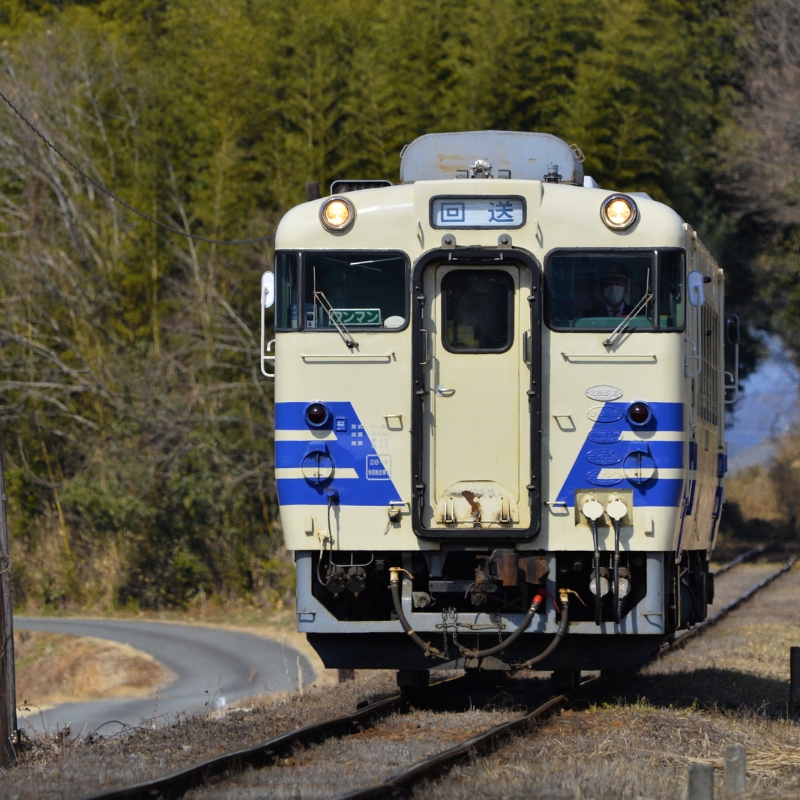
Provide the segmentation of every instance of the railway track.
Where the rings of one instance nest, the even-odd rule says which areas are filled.
[[[126,798],[179,798],[190,790],[212,782],[216,778],[237,773],[247,766],[258,769],[273,766],[289,758],[298,746],[308,747],[320,742],[361,733],[382,723],[393,715],[410,713],[413,704],[424,703],[431,692],[414,697],[400,694],[369,705],[354,713],[304,727],[273,738],[253,747],[225,754],[159,778],[86,796],[81,800],[122,800]],[[585,681],[575,690],[556,695],[536,704],[533,710],[492,726],[456,745],[434,753],[402,769],[381,782],[337,796],[336,800],[365,800],[373,798],[396,797],[398,792],[407,791],[416,784],[447,772],[456,764],[480,752],[489,753],[514,734],[531,728],[556,712],[572,703],[587,689],[600,684],[609,677],[602,675]],[[730,602],[708,619],[664,646],[652,659],[658,659],[683,646],[690,640],[720,621],[791,568],[799,557],[794,556],[764,579]],[[739,564],[762,553],[766,548],[757,548],[719,569],[715,575],[723,574]],[[464,679],[455,678],[434,685],[438,696],[452,687],[462,686]]]

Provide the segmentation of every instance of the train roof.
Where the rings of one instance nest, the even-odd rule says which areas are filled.
[[[584,182],[583,157],[579,149],[550,134],[531,132],[494,131],[493,130],[426,134],[405,147],[401,153],[400,180],[404,183],[426,180],[445,180],[457,178],[499,178],[533,180],[582,186]]]

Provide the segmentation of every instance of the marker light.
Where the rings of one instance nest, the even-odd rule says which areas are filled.
[[[625,195],[618,194],[609,196],[603,203],[601,207],[601,217],[604,223],[610,228],[614,230],[622,230],[627,228],[633,224],[637,217],[637,208],[632,198]]]
[[[324,425],[330,417],[330,411],[323,403],[315,402],[307,407],[305,411],[305,419],[308,425],[312,427],[318,428]]]
[[[320,208],[320,216],[323,226],[332,231],[342,231],[348,228],[354,222],[355,216],[355,209],[351,202],[342,196],[338,196],[327,199]]]
[[[651,420],[652,414],[650,407],[645,402],[637,401],[630,405],[627,414],[627,418],[632,425],[638,426],[642,426]]]

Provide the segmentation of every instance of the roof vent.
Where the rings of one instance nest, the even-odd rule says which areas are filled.
[[[485,179],[492,178],[492,165],[487,159],[479,159],[469,166],[470,177],[474,179]]]
[[[561,182],[562,176],[558,171],[558,164],[550,164],[548,171],[543,177],[543,181],[549,183],[557,183]]]
[[[428,134],[413,141],[401,154],[400,180],[405,183],[424,180],[448,180],[456,178],[486,178],[493,177],[558,182],[582,186],[584,175],[580,155],[562,140],[550,134],[526,132],[486,131],[472,131],[434,134]]]

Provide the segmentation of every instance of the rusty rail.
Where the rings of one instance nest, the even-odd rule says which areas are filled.
[[[528,714],[494,727],[463,743],[419,762],[397,773],[382,783],[340,795],[334,800],[377,800],[397,797],[398,790],[407,789],[416,782],[446,771],[460,761],[469,757],[476,751],[489,749],[504,737],[554,712],[575,698],[580,690],[595,686],[612,677],[613,672],[584,682],[574,691],[551,698]],[[649,661],[656,660],[685,645],[687,641],[704,632],[790,569],[799,558],[794,555],[779,569],[721,609],[714,615],[660,649]],[[767,547],[754,549],[734,560],[729,566],[733,566],[763,551]]]
[[[482,749],[488,749],[512,733],[550,715],[574,698],[575,691],[550,698],[531,712],[519,718],[502,723],[462,743],[414,764],[392,776],[382,783],[337,796],[334,800],[377,800],[381,798],[397,798],[398,790],[406,789],[418,781],[449,769],[459,761],[468,758],[473,753]],[[585,682],[584,686],[598,682],[602,678],[595,678]]]
[[[405,695],[396,695],[369,705],[355,713],[308,725],[265,741],[253,747],[221,755],[155,779],[94,794],[84,796],[79,800],[152,800],[155,796],[162,800],[173,800],[212,777],[246,766],[262,767],[271,765],[278,758],[291,751],[294,745],[319,741],[327,738],[354,734],[395,712],[407,709],[409,697]]]
[[[774,546],[775,542],[769,542],[758,547],[752,549],[743,553],[718,569],[713,574],[715,578],[724,574],[741,563],[763,553]]]
[[[259,767],[268,766],[296,744],[356,733],[364,726],[374,724],[395,711],[408,709],[409,696],[398,695],[370,705],[355,713],[307,726],[273,738],[254,747],[222,755],[159,778],[133,785],[85,796],[79,800],[113,800],[148,799],[173,800],[212,777],[246,765]],[[340,795],[335,800],[369,800],[392,797],[420,781],[445,772],[477,751],[490,751],[507,737],[548,716],[574,700],[580,691],[599,684],[611,677],[613,673],[588,679],[573,691],[551,697],[529,713],[493,727],[462,743],[409,766],[381,783]],[[707,630],[790,569],[800,557],[794,555],[780,568],[709,618],[662,648],[650,660],[655,660],[683,646],[691,639]],[[757,548],[734,561],[738,563],[764,550]],[[440,687],[451,679],[431,686]]]

